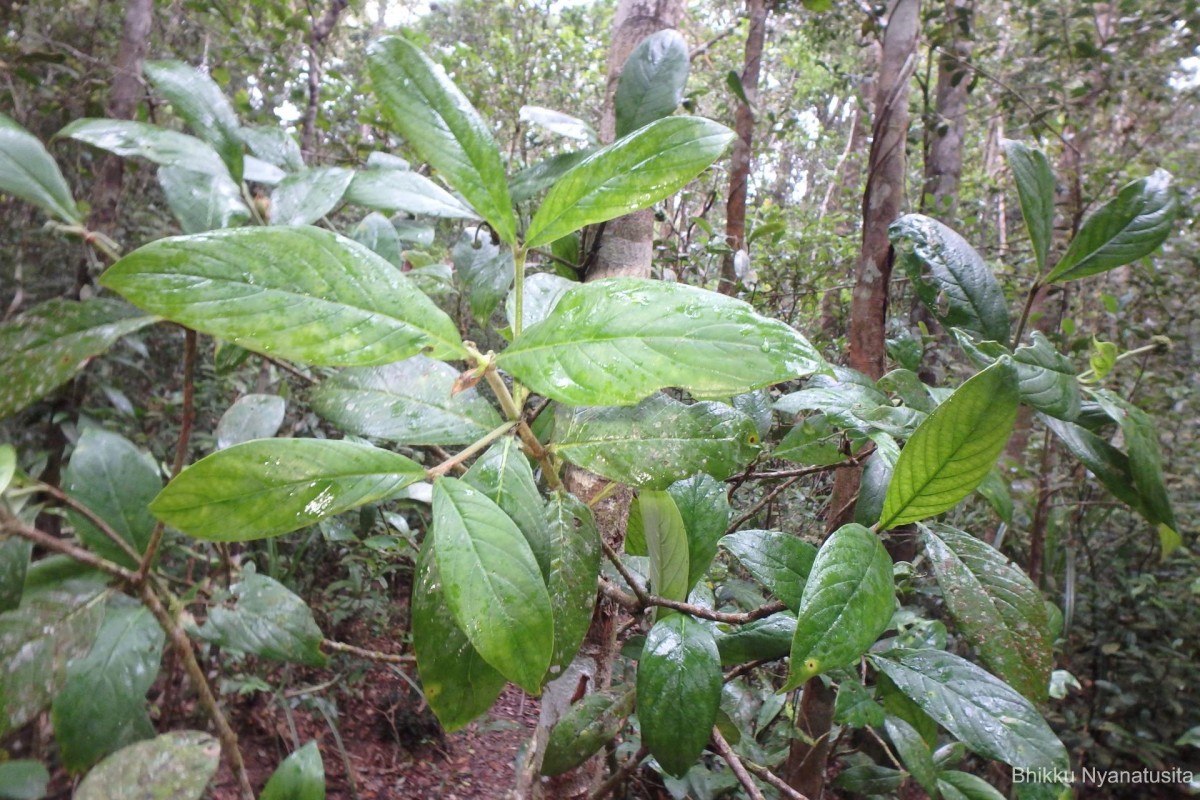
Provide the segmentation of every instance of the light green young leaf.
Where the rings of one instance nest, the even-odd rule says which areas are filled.
[[[654,594],[669,599],[682,601],[687,600],[689,563],[688,540],[684,524],[674,500],[667,491],[643,490],[638,499],[649,562],[649,589]],[[664,616],[667,610],[659,610],[659,619]]]
[[[218,336],[247,349],[313,364],[336,366],[375,366],[403,359],[423,351],[436,358],[463,358],[466,354],[453,321],[395,268],[363,246],[322,228],[255,227],[160,239],[122,258],[103,275],[100,282],[145,309],[202,332]]]
[[[733,132],[718,123],[702,118],[684,116],[658,120],[594,153],[574,167],[555,183],[535,213],[525,236],[525,247],[541,247],[587,225],[603,222],[651,205],[679,190],[720,157],[733,139]]]
[[[497,359],[499,365],[540,394],[568,405],[633,405],[663,387],[680,387],[699,397],[728,397],[768,385],[812,374],[826,365],[810,342],[785,323],[759,315],[745,302],[690,286],[647,279],[619,278],[581,284],[567,291],[544,321],[524,331]]]
[[[271,225],[298,226],[313,224],[329,213],[340,204],[347,189],[355,177],[355,171],[336,167],[317,167],[289,175],[280,182],[272,192],[269,221]]]
[[[764,585],[773,595],[794,611],[800,607],[805,587],[817,555],[817,548],[795,536],[767,530],[741,530],[721,539],[721,546],[728,550],[754,578]]]
[[[59,131],[56,137],[71,138],[126,158],[144,158],[161,166],[179,167],[220,177],[233,179],[219,154],[208,144],[198,138],[145,123],[127,120],[98,118],[76,120]]]
[[[157,91],[169,100],[175,112],[204,140],[213,146],[228,167],[234,180],[240,182],[243,176],[243,139],[240,125],[229,101],[218,86],[208,75],[180,61],[145,61],[144,72]]]
[[[70,189],[56,163],[39,140],[6,115],[0,113],[0,193],[9,194],[38,206],[50,214],[69,224],[80,224],[84,217],[76,205]]]
[[[418,216],[453,219],[479,219],[478,214],[454,196],[424,176],[407,170],[387,169],[371,169],[356,173],[345,195],[346,202],[389,213],[402,212]]]
[[[38,305],[0,325],[0,419],[13,414],[59,387],[87,365],[91,359],[104,353],[122,337],[155,322],[154,318],[142,314],[127,304],[107,299],[96,298],[80,302],[56,299]]]
[[[1055,176],[1044,153],[1039,149],[1031,148],[1020,142],[1004,139],[1002,145],[1017,187],[1022,214],[1031,240],[1040,275],[1046,269],[1049,250],[1053,237],[1055,185]]]
[[[616,120],[616,137],[623,137],[658,119],[671,115],[682,101],[690,65],[688,46],[682,36],[675,29],[666,29],[652,34],[643,39],[626,60],[621,72],[614,100]]]
[[[144,800],[148,796],[165,800],[200,800],[219,763],[221,746],[213,736],[197,731],[174,731],[126,747],[105,759],[84,778],[75,793],[74,800]]]
[[[891,559],[876,535],[862,526],[851,523],[836,530],[819,549],[806,582],[797,613],[797,626],[790,657],[789,676],[785,689],[796,688],[812,677],[856,662],[887,627],[895,608],[895,594]]]
[[[412,625],[413,647],[425,697],[442,726],[449,732],[457,730],[488,710],[506,685],[506,679],[482,657],[459,628],[446,600],[433,555],[433,537],[427,536],[417,560],[412,597]]]
[[[0,496],[6,491],[16,473],[17,467],[17,458],[15,448],[10,444],[0,444]]]
[[[1155,251],[1169,237],[1179,205],[1171,187],[1172,175],[1163,169],[1157,169],[1153,174],[1122,187],[1117,196],[1105,204],[1086,219],[1065,253],[1045,280],[1049,283],[1079,279],[1131,263]]]
[[[492,242],[490,233],[485,227],[470,227],[465,229],[452,250],[454,269],[460,281],[466,288],[472,316],[481,327],[486,327],[495,308],[508,293],[513,284],[515,272],[512,250]]]
[[[309,395],[313,410],[348,433],[410,445],[461,445],[470,444],[501,425],[502,419],[494,407],[473,388],[454,394],[453,389],[459,374],[451,365],[420,355],[382,367],[347,369],[318,385]]]
[[[63,476],[63,489],[72,497],[93,511],[140,554],[144,552],[156,523],[147,507],[162,488],[162,480],[155,461],[122,436],[97,428],[87,428],[82,433]],[[72,510],[69,517],[80,538],[94,552],[127,568],[136,569],[139,565],[85,517]]]
[[[663,395],[656,395],[631,408],[572,408],[561,406],[556,409],[554,435],[550,448],[565,460],[614,481],[650,489],[663,489],[676,481],[702,471],[724,480],[753,459],[759,450],[757,430],[749,417],[724,404],[709,402],[687,405]]]
[[[71,773],[82,772],[107,755],[137,741],[153,737],[154,729],[147,712],[145,696],[157,676],[165,639],[162,629],[146,608],[132,604],[117,606],[110,604],[94,644],[87,656],[74,660],[68,667],[66,684],[53,700],[52,715],[55,737],[61,752],[64,766]]]
[[[595,588],[601,560],[600,537],[591,511],[586,504],[569,494],[560,491],[552,494],[546,508],[547,551],[550,566],[546,581],[554,616],[555,628],[555,643],[551,666],[564,669],[571,663],[590,626],[597,595]]]
[[[149,508],[159,519],[195,537],[212,541],[247,541],[284,534],[364,504],[386,498],[426,476],[422,467],[404,456],[366,445],[337,440],[297,439],[272,439],[246,442],[207,456],[184,470],[156,498]]]
[[[442,477],[434,481],[432,534],[434,538],[434,554],[445,597],[459,627],[484,659],[507,678],[534,695],[540,694],[542,679],[548,669],[554,651],[554,622],[550,599],[534,554],[516,524],[490,499],[461,480]]]
[[[413,44],[399,37],[389,36],[373,42],[368,51],[368,68],[376,93],[389,120],[423,159],[433,166],[453,189],[457,190],[497,233],[503,242],[513,244],[516,240],[516,223],[500,152],[488,126],[440,66],[436,65]]]
[[[709,740],[719,707],[722,683],[719,654],[710,628],[684,614],[673,614],[658,621],[649,632],[638,664],[636,689],[637,711],[643,742],[666,772],[679,777],[690,769]]]
[[[902,450],[887,491],[879,525],[882,530],[925,519],[950,509],[976,488],[992,468],[1003,449],[1014,424],[1020,399],[1016,373],[1008,357],[1003,358],[965,382],[921,424]]]
[[[39,761],[23,760],[12,760],[0,763],[0,797],[4,800],[40,800],[45,797],[50,776],[46,768]]]
[[[323,635],[316,623],[310,608],[302,599],[276,580],[247,570],[230,589],[236,601],[232,609],[218,604],[210,608],[207,620],[195,633],[199,637],[230,649],[271,659],[317,667],[326,666],[327,658],[320,648]]]
[[[973,751],[983,756],[1028,769],[1066,769],[1069,763],[1067,752],[1033,705],[1013,689],[971,662],[945,651],[894,649],[871,659],[875,666],[892,680],[897,687],[939,724]]]
[[[325,771],[317,743],[313,740],[291,754],[280,765],[273,774],[264,788],[259,800],[326,800]]]
[[[216,429],[216,449],[223,449],[255,439],[266,439],[275,436],[284,421],[286,410],[286,400],[278,395],[250,393],[238,398],[221,416]]]
[[[250,213],[242,199],[240,189],[227,174],[216,174],[194,171],[180,166],[163,166],[158,171],[158,179],[172,213],[185,233],[196,233],[223,228],[240,226],[250,220]]]

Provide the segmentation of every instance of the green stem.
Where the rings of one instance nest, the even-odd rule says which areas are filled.
[[[1152,344],[1143,346],[1120,354],[1115,358],[1114,365],[1126,359],[1136,356],[1161,350],[1163,345],[1157,342]],[[1084,372],[1079,374],[1076,379],[1081,382],[1086,382],[1092,378],[1095,374],[1093,369],[1089,369]]]
[[[513,421],[509,421],[490,432],[457,454],[427,471],[427,477],[434,478],[443,476],[453,468],[487,448],[490,444],[510,431],[517,423]]]

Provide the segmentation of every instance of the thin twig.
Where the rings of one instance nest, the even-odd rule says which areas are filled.
[[[36,485],[39,490],[50,495],[65,505],[83,515],[115,545],[127,555],[136,563],[141,560],[141,555],[117,532],[110,525],[88,506],[76,500],[57,487],[39,481]]]
[[[736,777],[752,800],[765,800],[764,796],[738,757],[724,738],[718,728],[714,726],[712,732],[712,740],[718,752],[728,764]]]
[[[652,595],[644,591],[635,583],[631,583],[633,578],[624,567],[614,562],[637,596],[632,597],[604,578],[600,578],[600,590],[608,597],[629,610],[635,612],[651,607],[664,607],[697,617],[723,623],[739,625],[754,621],[786,609],[783,603],[771,602],[747,612],[720,612],[692,604]],[[608,544],[604,543],[606,554],[615,553]]]
[[[264,360],[278,367],[309,384],[315,384],[318,379],[306,374],[287,362],[268,355],[259,353],[258,355]]]
[[[810,800],[807,796],[793,788],[767,768],[754,762],[743,760],[743,765],[747,770],[775,788],[788,800]]]
[[[784,481],[766,494],[727,527],[726,534],[732,533],[738,530],[742,524],[754,517],[759,511],[770,503],[781,493],[800,480],[802,476],[798,475]]]
[[[0,531],[18,536],[44,548],[69,557],[118,579],[135,584],[137,577],[136,573],[97,555],[29,525],[0,510]]]
[[[443,476],[449,471],[485,449],[512,429],[516,423],[509,421],[496,428],[457,454],[437,465],[427,470],[427,475],[432,478]]]
[[[649,754],[649,750],[643,746],[630,758],[625,761],[620,768],[606,779],[593,793],[588,796],[588,800],[602,800],[616,789],[639,767],[641,763]]]
[[[325,648],[332,651],[347,654],[382,663],[407,664],[415,662],[415,656],[407,654],[392,654],[363,648],[329,639],[322,639],[321,645]]]
[[[759,480],[766,480],[808,476],[814,474],[859,466],[864,456],[870,453],[863,453],[855,458],[833,464],[759,472],[752,472],[745,477],[744,481]]]

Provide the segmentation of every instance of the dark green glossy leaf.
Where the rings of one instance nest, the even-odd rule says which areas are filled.
[[[652,593],[668,599],[683,601],[687,599],[689,564],[688,541],[684,524],[674,500],[667,491],[642,490],[638,499],[649,564],[649,588]],[[667,612],[659,610],[660,619]]]
[[[787,688],[795,688],[814,676],[837,668],[854,664],[887,627],[896,605],[891,559],[876,535],[862,526],[853,523],[841,527],[828,538],[818,551],[807,580],[799,606],[797,627],[792,646]]]
[[[550,666],[565,669],[573,659],[590,626],[596,599],[596,580],[600,570],[601,554],[600,537],[591,511],[587,505],[570,494],[556,492],[551,495],[546,510],[546,527],[548,538],[549,571],[546,580],[555,622],[555,644]]]
[[[568,405],[632,405],[665,386],[682,388],[701,398],[727,398],[756,388],[808,375],[825,367],[822,357],[800,334],[782,322],[761,316],[744,302],[690,286],[647,279],[617,278],[582,284],[568,290],[545,320],[525,331],[498,358],[498,364],[540,394]]]
[[[0,662],[6,666],[0,673],[0,736],[4,736],[22,726],[47,707],[66,681],[68,663],[90,651],[103,617],[102,595],[104,591],[103,583],[78,580],[58,584],[37,592],[25,591],[20,608],[0,614]]]
[[[970,773],[953,770],[946,770],[938,773],[938,781],[944,797],[949,797],[945,787],[948,785],[958,792],[960,796],[968,800],[1005,800],[1005,795],[981,778]]]
[[[485,661],[458,626],[446,601],[433,556],[433,537],[427,536],[417,561],[412,598],[412,622],[413,646],[425,698],[447,732],[457,730],[488,710],[506,685],[505,678]]]
[[[588,695],[567,710],[551,731],[541,770],[543,775],[552,776],[561,774],[577,767],[597,752],[620,732],[633,708],[634,692],[629,691],[619,695],[607,692]]]
[[[921,787],[933,798],[938,798],[937,773],[929,747],[915,728],[899,717],[890,716],[885,719],[885,730],[904,766]]]
[[[158,179],[172,213],[185,233],[197,233],[217,229],[244,225],[250,218],[250,213],[242,199],[240,189],[227,174],[214,174],[196,171],[176,166],[164,166],[158,170]]]
[[[452,251],[454,267],[459,280],[466,286],[472,315],[481,326],[486,326],[494,310],[507,294],[513,283],[515,271],[512,252],[510,248],[493,243],[489,231],[483,227],[465,229]]]
[[[101,277],[102,284],[152,312],[252,350],[314,364],[334,366],[372,366],[393,362],[427,350],[432,357],[457,358],[466,356],[453,321],[416,288],[401,272],[360,244],[328,231],[307,227],[257,228],[227,230],[158,240],[121,259]]]
[[[719,633],[716,637],[716,643],[720,654],[722,666],[731,666],[761,659],[775,660],[783,658],[789,654],[796,627],[796,618],[790,613],[780,612],[744,625],[736,626],[727,633]]]
[[[461,194],[507,244],[516,242],[516,224],[500,152],[489,127],[458,88],[450,81],[441,67],[436,65],[413,44],[399,37],[389,36],[374,42],[368,51],[368,68],[376,93],[389,120],[421,157],[435,168],[446,182]]]
[[[1019,346],[1012,356],[1017,375],[1022,402],[1040,411],[1060,419],[1075,420],[1081,408],[1082,394],[1075,367],[1070,358],[1058,351],[1046,336],[1038,330],[1031,333],[1032,344]],[[955,337],[970,359],[983,368],[1009,352],[1005,345],[990,341],[975,341],[963,331],[954,329]]]
[[[625,61],[614,98],[617,137],[623,137],[658,119],[671,115],[681,103],[690,65],[688,46],[682,36],[675,29],[666,29],[645,37]]]
[[[145,61],[144,72],[154,88],[169,100],[175,112],[204,140],[213,146],[228,167],[235,181],[242,181],[243,140],[240,125],[229,101],[218,86],[208,75],[181,61]]]
[[[257,158],[273,166],[289,172],[298,171],[304,168],[303,157],[299,145],[291,134],[281,127],[265,126],[263,127],[241,127],[240,132],[241,139]]]
[[[753,418],[760,435],[760,440],[766,438],[774,424],[773,405],[773,399],[769,391],[764,388],[760,388],[734,396],[731,401],[732,406]]]
[[[724,536],[732,515],[732,509],[728,501],[726,487],[724,483],[707,474],[701,473],[672,484],[667,491],[674,500],[687,534],[689,559],[688,584],[689,591],[703,578],[716,554],[719,540]]]
[[[110,756],[89,773],[80,784],[74,796],[74,800],[193,800],[200,800],[220,761],[220,745],[214,737],[198,731],[174,731],[127,747]]]
[[[965,382],[924,421],[905,445],[896,464],[883,506],[879,528],[884,530],[933,516],[951,508],[975,489],[991,470],[1004,447],[1014,424],[1020,397],[1016,374],[1009,358],[1003,358]]]
[[[538,273],[525,277],[522,307],[522,329],[526,329],[544,320],[551,312],[565,293],[577,284],[577,282],[553,273]],[[513,326],[515,315],[515,292],[509,292],[505,304],[506,314],[509,325]]]
[[[483,657],[504,676],[532,694],[540,694],[541,681],[550,664],[554,647],[554,622],[550,599],[533,552],[516,524],[489,498],[463,481],[452,478],[439,478],[434,482],[432,531],[434,536],[434,554],[445,597],[457,623]]]
[[[478,214],[454,196],[424,176],[407,170],[375,169],[357,172],[345,195],[346,202],[388,212],[403,212],[418,216],[453,219],[478,219]]]
[[[718,123],[702,118],[684,116],[658,120],[595,152],[568,172],[554,184],[533,216],[525,237],[525,245],[530,248],[540,247],[587,225],[600,223],[649,206],[681,189],[722,155],[734,137],[733,132]]]
[[[157,676],[165,639],[163,631],[147,608],[131,605],[109,606],[95,642],[86,656],[75,660],[68,667],[66,684],[53,701],[52,716],[56,740],[60,748],[64,765],[71,773],[79,773],[109,754],[137,741],[153,737],[155,732],[147,712],[145,696]]]
[[[59,387],[87,365],[91,359],[106,352],[117,340],[154,322],[154,318],[142,314],[126,304],[106,299],[92,299],[82,302],[54,299],[38,305],[0,325],[0,419],[13,414]]]
[[[889,237],[920,298],[945,327],[959,327],[996,341],[1008,341],[1010,323],[1003,289],[982,257],[956,232],[934,219],[918,214],[902,216],[889,227]]]
[[[742,565],[777,598],[794,611],[800,607],[804,589],[817,554],[817,548],[795,536],[767,530],[742,530],[724,537],[720,544],[737,558]]]
[[[195,632],[198,636],[226,648],[271,659],[317,667],[324,667],[328,658],[319,650],[323,635],[306,603],[282,584],[269,577],[248,570],[230,589],[236,601],[232,609],[219,605],[211,607],[206,623]]]
[[[216,449],[225,449],[231,446],[256,439],[271,438],[277,433],[284,420],[286,412],[286,400],[279,395],[257,394],[253,393],[241,396],[221,417],[216,428]]]
[[[212,454],[187,468],[169,483],[149,507],[156,517],[190,535],[213,541],[248,541],[290,532],[361,505],[380,500],[425,477],[425,469],[406,457],[374,447],[344,441],[307,439],[272,439],[247,442]]]
[[[994,673],[1035,703],[1046,700],[1052,664],[1051,643],[1045,606],[1041,594],[1020,568],[1012,564],[1000,553],[975,537],[945,525],[922,526],[922,541],[949,611],[962,635],[974,648],[980,660]]]
[[[826,416],[818,414],[804,419],[793,426],[780,442],[771,452],[772,456],[797,463],[818,466],[832,465],[845,460],[846,455],[841,452],[840,443],[841,433],[832,428]]]
[[[524,169],[517,173],[510,182],[510,190],[513,202],[520,203],[527,201],[549,188],[563,175],[594,152],[595,147],[582,150],[559,154],[546,159]]]
[[[796,414],[806,411],[819,411],[836,424],[849,428],[864,427],[863,417],[870,411],[881,406],[890,405],[887,395],[878,389],[874,381],[864,374],[845,367],[831,366],[831,374],[815,374],[807,383],[804,389],[782,396],[775,404],[775,410],[783,414]]]
[[[558,135],[586,143],[595,143],[597,139],[596,133],[592,126],[583,120],[560,111],[539,106],[525,105],[520,108],[518,116],[520,121],[530,123],[545,130]]]
[[[544,505],[529,461],[522,451],[519,442],[512,436],[506,436],[493,443],[484,454],[479,457],[463,477],[463,481],[480,491],[499,507],[518,527],[532,552],[544,580],[548,580],[554,557],[551,552]]]
[[[1022,213],[1030,238],[1040,274],[1046,270],[1049,250],[1053,237],[1054,219],[1055,177],[1046,156],[1041,150],[1029,147],[1017,141],[1005,139],[1002,144],[1017,187]]]
[[[873,764],[851,766],[840,772],[833,782],[834,787],[867,796],[885,796],[899,789],[903,781],[904,774],[898,770]]]
[[[18,608],[21,599],[32,552],[32,543],[27,540],[14,537],[0,542],[0,613]]]
[[[259,800],[325,800],[326,794],[324,767],[316,741],[311,741],[286,758],[272,775],[262,792]]]
[[[379,367],[347,369],[318,385],[310,394],[310,400],[315,411],[341,429],[354,434],[410,445],[458,445],[472,443],[502,424],[502,419],[493,406],[473,388],[453,394],[454,383],[460,374],[453,367],[440,361],[418,355],[397,363]]]
[[[885,710],[873,696],[873,689],[867,689],[855,676],[839,682],[834,710],[834,721],[840,724],[848,725],[855,728],[874,727],[883,727],[886,716]]]
[[[721,696],[722,678],[719,655],[712,634],[707,626],[683,614],[674,614],[658,621],[649,632],[637,669],[637,711],[643,742],[666,772],[678,777],[686,773],[700,755],[709,739],[716,719]]]
[[[1023,768],[1065,769],[1068,765],[1067,752],[1033,705],[1016,691],[971,662],[949,653],[936,650],[908,650],[896,649],[872,659],[877,668],[889,677],[899,689],[942,726],[975,753]]]
[[[79,224],[83,217],[74,200],[70,189],[56,163],[39,140],[6,115],[0,113],[0,191],[34,204],[67,224]]]
[[[144,552],[156,523],[147,506],[162,489],[162,480],[157,466],[151,457],[143,453],[124,437],[98,428],[86,428],[80,437],[63,477],[63,490],[93,511],[140,554]],[[85,517],[75,512],[70,512],[70,519],[78,535],[89,548],[105,558],[135,570],[139,565]]]
[[[12,760],[0,763],[0,798],[7,800],[40,800],[45,797],[50,776],[46,768],[39,762],[31,760]]]
[[[751,461],[758,451],[757,433],[752,420],[723,403],[707,402],[686,405],[663,395],[656,395],[631,408],[572,408],[561,406],[556,409],[553,450],[565,460],[614,481],[650,489],[663,489],[676,481],[702,470],[722,481]]]
[[[892,457],[882,450],[876,450],[868,459],[864,467],[855,508],[854,522],[870,527],[879,521],[887,491],[894,470],[896,457]]]
[[[308,225],[318,221],[338,206],[355,175],[354,171],[335,167],[319,167],[292,174],[283,179],[272,191],[269,221],[271,225],[295,226]]]
[[[74,139],[126,158],[144,158],[161,166],[179,167],[218,176],[231,177],[220,156],[211,146],[195,137],[137,121],[110,119],[80,119],[67,125],[56,136]]]
[[[1178,206],[1175,195],[1171,188],[1172,176],[1163,169],[1157,169],[1153,174],[1122,187],[1117,196],[1088,217],[1062,257],[1045,280],[1050,283],[1078,279],[1131,263],[1153,252],[1165,241],[1172,229]]]

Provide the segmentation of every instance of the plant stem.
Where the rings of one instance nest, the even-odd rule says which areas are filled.
[[[791,800],[809,800],[808,797],[793,788],[767,768],[753,762],[744,760],[743,765],[747,770],[778,790],[782,796]]]
[[[734,752],[715,725],[712,730],[712,740],[718,752],[727,763],[752,800],[766,800],[761,791],[755,783],[738,756]]]
[[[1019,346],[1020,341],[1029,318],[1035,298],[1043,286],[1039,281],[1035,281],[1028,292],[1025,304],[1014,335],[1011,346],[1014,349]]]
[[[427,471],[427,477],[434,478],[442,476],[465,461],[487,448],[490,444],[510,431],[517,423],[510,421],[503,424],[458,453]]]
[[[408,654],[392,654],[363,648],[329,639],[322,639],[321,645],[325,648],[332,651],[347,654],[382,663],[408,664],[415,662],[415,656]]]
[[[615,772],[606,779],[593,793],[588,796],[588,800],[602,800],[610,794],[635,771],[649,754],[648,749],[643,746]]]
[[[601,577],[600,588],[604,594],[627,608],[633,610],[660,607],[672,609],[696,617],[729,624],[746,624],[786,609],[782,602],[771,602],[750,611],[730,613],[716,611],[696,605],[649,594],[638,585],[633,577],[620,561],[618,555],[607,542],[602,542],[606,555],[633,591],[636,597],[632,597]]]
[[[527,251],[524,247],[513,246],[514,270],[514,317],[512,321],[512,329],[514,340],[521,334],[523,327],[523,286]]]
[[[118,533],[104,520],[89,507],[73,498],[57,487],[38,481],[34,487],[39,491],[48,494],[85,517],[115,545],[131,558],[135,563],[140,561],[141,555]]]
[[[31,526],[0,510],[0,532],[16,535],[44,548],[72,558],[84,564],[128,583],[135,584],[137,580],[136,573],[110,561]]]
[[[536,438],[528,424],[522,418],[521,409],[514,398],[494,364],[490,362],[484,372],[484,378],[500,403],[502,410],[509,419],[517,422],[517,433],[529,454],[538,461],[549,486],[553,491],[562,488],[561,481],[547,451]]]

